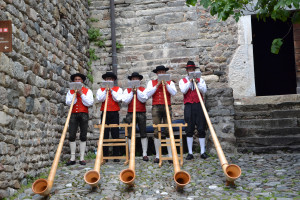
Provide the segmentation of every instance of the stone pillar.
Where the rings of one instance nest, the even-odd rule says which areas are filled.
[[[297,94],[300,94],[300,24],[293,24],[293,30],[294,42],[295,56],[295,60],[296,74],[297,86],[296,91],[297,89]]]

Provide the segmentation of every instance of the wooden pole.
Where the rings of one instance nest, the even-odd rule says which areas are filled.
[[[198,95],[202,109],[204,113],[207,123],[209,127],[210,132],[214,143],[222,168],[226,177],[226,185],[232,184],[233,186],[234,184],[234,180],[238,178],[241,174],[241,170],[240,167],[234,164],[231,164],[229,165],[222,149],[220,144],[213,127],[211,121],[209,117],[203,101],[196,83],[195,80],[196,79],[193,79],[193,83]]]
[[[45,179],[39,179],[34,182],[32,186],[32,191],[37,194],[44,196],[48,196],[52,188],[56,172],[60,157],[62,149],[66,134],[70,119],[72,112],[72,110],[76,95],[77,91],[76,89],[71,103],[71,105],[68,114],[67,119],[65,123],[63,131],[58,147],[56,151],[55,157],[51,167],[49,175],[47,180]]]
[[[162,81],[162,85],[163,89],[164,97],[166,111],[167,119],[168,124],[170,141],[172,152],[173,163],[174,169],[174,182],[175,180],[177,187],[175,188],[179,189],[182,188],[190,182],[190,176],[187,172],[183,171],[180,170],[180,168],[178,158],[177,151],[175,143],[174,135],[172,126],[170,114],[167,100],[164,81]]]
[[[131,186],[134,184],[135,174],[135,152],[136,134],[136,90],[134,87],[135,92],[133,98],[133,110],[132,129],[131,138],[130,151],[130,155],[129,168],[127,169],[122,170],[120,174],[120,180],[124,183],[130,186]]]
[[[105,126],[106,118],[107,106],[108,102],[109,88],[107,88],[103,115],[102,120],[102,124],[101,126],[99,139],[98,144],[97,153],[94,168],[94,170],[91,170],[85,173],[84,178],[85,182],[91,186],[94,187],[96,187],[100,179],[100,170],[101,162],[103,154],[103,141]]]

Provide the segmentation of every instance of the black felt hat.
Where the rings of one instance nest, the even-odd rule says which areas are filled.
[[[103,77],[101,78],[106,79],[107,77],[111,77],[114,78],[115,81],[117,78],[117,76],[112,72],[107,72],[101,76]]]
[[[156,69],[153,70],[154,73],[157,73],[157,71],[162,70],[167,71],[170,69],[165,67],[166,66],[160,65],[162,66],[157,66]]]
[[[138,77],[141,81],[143,78],[144,77],[137,72],[133,72],[131,76],[128,76],[129,81],[130,80],[134,77]]]
[[[86,76],[80,73],[77,73],[72,75],[71,74],[70,78],[73,82],[75,78],[76,77],[78,76],[82,78],[83,82],[86,80]]]
[[[183,68],[198,68],[200,67],[196,67],[195,63],[192,61],[188,61],[186,66]]]

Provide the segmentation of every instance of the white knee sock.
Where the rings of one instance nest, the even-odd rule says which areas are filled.
[[[70,142],[70,147],[71,155],[71,159],[69,160],[74,161],[75,161],[75,157],[76,147],[76,142]]]
[[[81,140],[80,145],[80,161],[83,161],[84,159],[86,145],[86,141],[82,142]]]
[[[199,138],[199,140],[201,151],[200,153],[202,154],[205,153],[205,138]]]
[[[131,139],[128,139],[128,142],[129,154],[130,152]]]
[[[148,141],[148,138],[141,138],[142,149],[143,151],[143,156],[147,156]]]
[[[187,137],[187,142],[188,150],[189,154],[193,154],[192,148],[193,146],[193,137]]]
[[[160,140],[156,138],[154,138],[154,142],[156,154],[156,158],[159,158],[159,154]]]
[[[172,157],[172,153],[171,146],[167,146],[168,154],[169,157]],[[170,142],[167,142],[167,144],[170,144]],[[166,138],[167,140],[171,138]]]

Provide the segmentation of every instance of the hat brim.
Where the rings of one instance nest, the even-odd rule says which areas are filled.
[[[186,66],[182,68],[187,68],[185,69],[190,68],[198,68],[200,67],[192,66]]]
[[[78,73],[75,74],[71,75],[70,79],[72,80],[70,81],[74,81],[75,77],[77,77],[78,76],[79,78],[80,76],[83,81],[84,83],[86,79],[86,76],[82,74]]]
[[[164,70],[164,71],[168,71],[169,69],[170,68],[165,68],[163,69],[157,69],[159,70],[155,69],[152,71],[155,73],[157,73],[157,71]]]
[[[130,80],[134,77],[138,77],[141,81],[143,78],[143,76],[141,75],[137,75],[139,76],[128,76],[129,81]]]
[[[105,79],[109,77],[111,77],[115,80],[117,80],[117,76],[115,75],[109,75],[105,74],[101,76],[103,77],[101,78]]]

